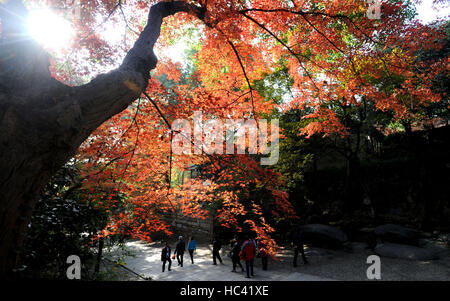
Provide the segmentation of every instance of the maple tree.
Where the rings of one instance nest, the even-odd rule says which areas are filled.
[[[218,215],[225,225],[240,227],[235,216],[245,216],[250,210],[255,218],[243,220],[274,250],[277,244],[269,237],[273,229],[264,218],[260,204],[250,196],[249,184],[265,186],[271,193],[275,213],[295,216],[276,174],[268,168],[261,168],[252,156],[179,156],[172,156],[170,122],[182,118],[191,121],[194,111],[202,111],[206,117],[220,119],[256,119],[275,110],[309,109],[311,113],[303,117],[311,120],[300,134],[349,135],[349,129],[339,118],[335,108],[357,107],[369,99],[377,110],[392,112],[400,120],[412,120],[418,109],[440,101],[440,96],[431,90],[432,81],[438,74],[448,72],[448,58],[417,62],[417,51],[442,47],[436,41],[446,35],[441,27],[424,25],[410,19],[405,12],[410,1],[382,1],[380,20],[367,18],[368,4],[364,1],[263,0],[121,1],[80,1],[80,17],[72,21],[77,31],[68,63],[59,67],[35,41],[23,39],[26,10],[21,1],[10,0],[1,2],[0,121],[0,185],[1,201],[0,224],[1,231],[0,274],[4,277],[17,261],[16,251],[19,247],[39,191],[57,169],[81,149],[78,159],[82,161],[85,180],[83,189],[98,205],[110,208],[114,215],[103,234],[129,232],[139,238],[148,240],[152,231],[170,231],[168,225],[158,218],[164,211],[175,210],[198,217],[205,216],[204,204],[220,199],[224,204]],[[178,65],[164,59],[157,60],[153,49],[160,49],[182,34],[188,23],[200,30],[200,44],[194,60],[195,70],[186,76]],[[279,67],[280,61],[284,64],[291,82],[289,99],[281,101],[264,98],[254,85]],[[209,186],[192,178],[187,188],[170,186],[173,168],[183,169],[187,164],[201,164],[210,163],[211,175]],[[124,22],[128,32],[134,35],[132,47],[126,43],[115,47],[96,34],[99,16],[106,21]],[[103,67],[122,61],[117,68],[107,73],[95,76]],[[60,1],[46,1],[53,7],[64,8],[68,4]],[[381,87],[377,80],[388,78],[393,85]],[[129,211],[115,210],[119,203],[125,203]],[[165,77],[171,84],[166,86],[158,77]],[[246,194],[248,202],[244,205],[239,198]],[[88,83],[80,84],[80,79],[91,78]],[[125,6],[132,12],[128,17],[124,11]],[[86,64],[78,63],[82,56]]]

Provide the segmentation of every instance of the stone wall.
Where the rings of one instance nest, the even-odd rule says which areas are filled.
[[[166,219],[171,226],[174,233],[174,237],[181,235],[187,240],[189,236],[195,236],[196,241],[205,242],[209,242],[212,240],[213,230],[213,220],[210,216],[203,220],[190,217],[179,214],[170,213],[166,215]]]

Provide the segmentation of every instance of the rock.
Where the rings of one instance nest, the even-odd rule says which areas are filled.
[[[406,228],[402,226],[393,224],[385,224],[375,228],[375,235],[380,238],[383,242],[386,241],[396,243],[413,245],[415,246],[419,245],[419,240],[418,242],[419,235],[418,231],[412,229]]]
[[[366,227],[364,228],[359,229],[359,232],[366,233],[370,233],[368,234],[373,233],[374,233],[375,229],[375,228]]]
[[[433,237],[432,233],[428,232],[423,232],[419,233],[419,235],[421,238],[428,239]]]
[[[413,246],[409,245],[398,244],[392,243],[386,243],[375,246],[375,253],[381,256],[393,258],[397,258],[413,260],[429,260],[438,259],[439,257],[436,251],[432,249],[426,249]]]
[[[337,228],[331,226],[320,224],[309,224],[301,227],[301,230],[303,234],[303,239],[305,243],[311,243],[319,246],[326,247],[330,247],[332,248],[337,247],[341,247],[343,243],[348,240],[347,236],[344,232]]]
[[[370,247],[369,246],[367,243],[357,242],[352,242],[348,244],[348,250],[353,253],[358,253],[362,252]]]
[[[448,254],[450,254],[449,250],[447,245],[437,240],[429,240],[427,244],[423,246],[423,248],[432,250],[433,251],[440,257],[447,257]]]
[[[319,248],[309,248],[305,250],[305,254],[307,257],[316,256],[321,257],[325,257],[332,256],[332,252],[331,254],[328,250]]]
[[[421,247],[425,247],[430,244],[430,240],[428,239],[423,238],[419,238],[418,241],[418,246]]]

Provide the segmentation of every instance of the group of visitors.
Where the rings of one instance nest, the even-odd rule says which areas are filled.
[[[245,239],[237,237],[232,241],[229,256],[231,258],[233,267],[231,272],[236,272],[238,265],[243,273],[245,269],[241,263],[241,260],[245,262],[246,278],[254,277],[254,261],[256,257],[261,258],[262,267],[263,271],[268,269],[268,257],[270,256],[266,242],[256,240],[254,235],[249,234]],[[186,246],[182,236],[180,235],[173,255],[171,257],[171,249],[167,241],[161,253],[162,269],[164,273],[166,264],[168,261],[168,271],[171,270],[172,259],[176,258],[179,266],[183,267],[183,258]],[[302,232],[296,232],[293,237],[294,255],[293,266],[297,268],[297,260],[299,253],[301,254],[304,264],[308,263],[304,252]],[[212,244],[213,265],[217,265],[218,260],[220,264],[224,264],[220,254],[222,244],[218,237],[214,237]],[[190,237],[187,248],[191,259],[191,264],[194,264],[194,252],[196,249],[196,242],[194,237]]]
[[[164,272],[166,263],[168,262],[168,271],[172,271],[171,270],[172,259],[175,259],[175,255],[178,262],[178,266],[183,267],[183,258],[186,247],[185,243],[182,236],[180,236],[173,255],[171,259],[171,250],[171,249],[167,241],[161,253],[161,260],[163,263],[162,268],[162,272]],[[194,238],[195,237],[191,237],[188,243],[188,250],[191,260],[191,264],[194,264],[194,260],[193,255],[196,248],[196,242]]]

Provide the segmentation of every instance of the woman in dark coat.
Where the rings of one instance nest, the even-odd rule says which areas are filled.
[[[182,236],[179,236],[179,240],[176,246],[176,248],[174,254],[176,254],[176,256],[178,263],[179,266],[183,267],[183,258],[185,250],[185,243],[183,240]]]
[[[304,251],[303,238],[303,233],[299,230],[294,233],[293,241],[294,249],[294,255],[293,266],[296,267],[297,267],[297,260],[299,253],[301,254],[304,264],[308,264]]]
[[[168,271],[171,271],[171,262],[172,264],[171,257],[171,249],[168,243],[166,241],[165,246],[162,250],[161,255],[161,260],[163,263],[162,268],[162,272],[166,271],[165,270],[165,265],[168,260],[169,265],[168,266]]]
[[[242,273],[244,271],[243,267],[240,261],[240,257],[239,254],[241,249],[242,241],[238,239],[236,239],[232,247],[231,253],[231,257],[233,265],[233,270],[230,272],[236,272],[236,267],[239,265],[241,269]]]

